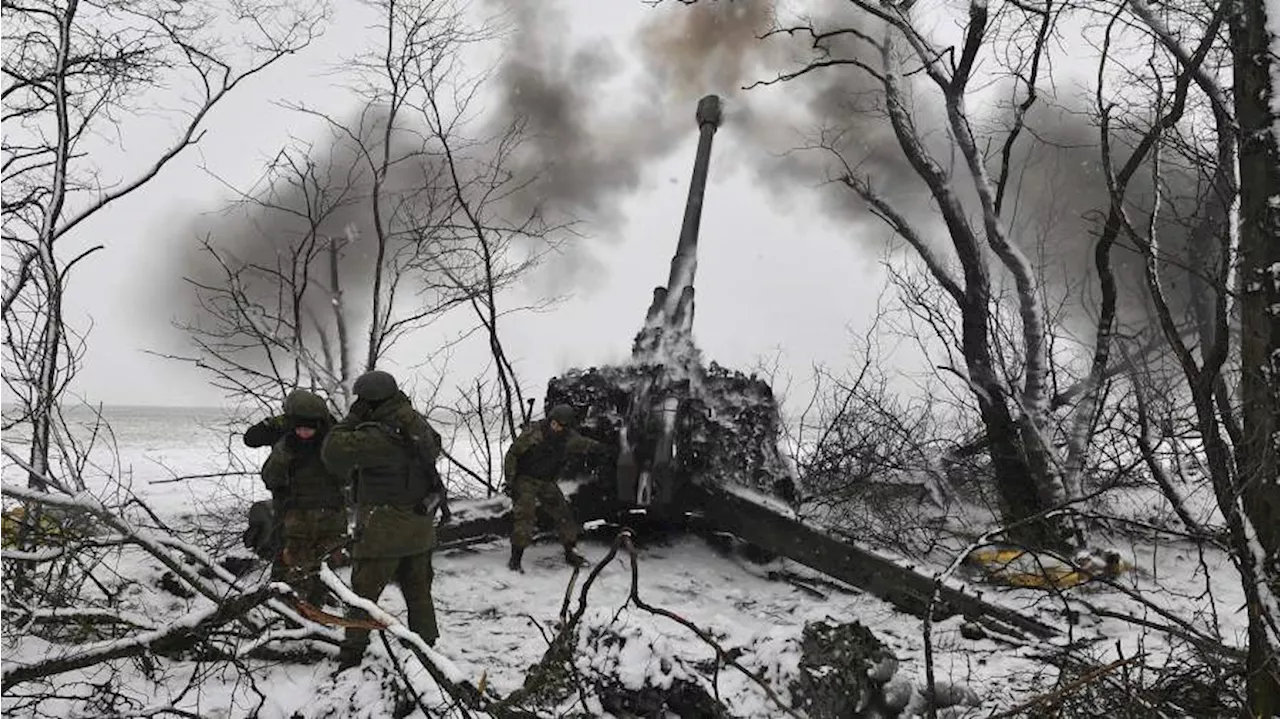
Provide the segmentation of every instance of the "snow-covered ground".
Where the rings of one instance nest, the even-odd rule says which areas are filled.
[[[799,636],[806,623],[823,619],[861,622],[892,650],[900,662],[896,683],[921,687],[925,682],[923,622],[870,595],[819,578],[788,560],[758,565],[692,536],[640,546],[639,593],[647,603],[676,612],[709,632],[726,651],[741,650],[740,662],[770,681],[784,699],[800,658]],[[442,636],[435,649],[471,682],[505,695],[519,687],[555,632],[570,575],[554,542],[538,544],[526,553],[524,575],[506,570],[507,544],[495,541],[437,552],[434,592]],[[330,657],[314,663],[246,658],[238,667],[227,663],[117,661],[120,693],[136,697],[135,712],[167,705],[170,691],[180,707],[203,716],[247,717],[388,716],[393,712],[382,685],[398,672],[381,641],[373,641],[363,669],[334,676],[333,648],[312,643]],[[241,450],[238,464],[227,459],[228,431],[218,431],[214,414],[133,419],[116,428],[121,463],[99,462],[114,477],[123,476],[161,518],[198,543],[220,538],[235,554],[247,554],[233,543],[246,501],[266,496],[253,474],[170,481],[174,476],[254,469],[261,456]],[[1171,539],[1158,545],[1146,543],[1117,547],[1136,569],[1118,580],[1125,589],[1090,586],[1074,595],[1103,611],[1154,621],[1166,610],[1211,636],[1217,626],[1226,644],[1242,646],[1244,621],[1235,572],[1220,553],[1203,556]],[[631,566],[623,554],[602,570],[588,597],[582,631],[605,626],[628,640],[619,648],[580,641],[579,668],[609,671],[625,685],[664,686],[715,655],[713,649],[686,627],[628,604]],[[932,627],[935,681],[962,685],[975,693],[977,705],[957,707],[953,715],[981,716],[1015,705],[1050,686],[1057,670],[1043,662],[1052,645],[960,636],[961,617],[954,617]],[[1085,613],[1069,628],[1062,601],[1033,590],[983,588],[984,596],[1029,612],[1066,630],[1060,643],[1085,639],[1095,644],[1100,661],[1142,650],[1155,658],[1170,645],[1164,636],[1118,616],[1098,617],[1077,601],[1070,606]],[[202,598],[183,599],[160,588],[161,566],[139,551],[126,551],[111,572],[127,588],[124,608],[159,628],[210,605]],[[727,667],[714,680],[721,699],[738,717],[773,717],[784,713],[753,681]],[[59,675],[53,680],[63,698],[39,707],[46,716],[101,716],[105,710],[74,699],[108,676],[100,666]],[[57,655],[63,647],[19,633],[6,621],[4,668]],[[397,589],[385,592],[380,605],[403,621],[404,605]],[[594,564],[609,547],[588,541],[581,549]],[[266,580],[261,566],[240,581],[245,587]],[[5,461],[5,482],[21,481],[21,472]],[[5,691],[7,707],[34,684]],[[100,489],[114,481],[91,471],[91,485]],[[412,663],[404,669],[415,680],[430,683]],[[1153,607],[1133,601],[1132,593],[1156,598]],[[569,608],[576,608],[581,576]]]

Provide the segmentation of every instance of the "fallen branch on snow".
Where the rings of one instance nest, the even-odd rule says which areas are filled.
[[[0,680],[0,687],[6,691],[15,685],[80,669],[112,660],[152,653],[163,654],[188,647],[205,638],[211,630],[243,617],[247,612],[271,598],[274,590],[268,585],[224,601],[213,608],[187,614],[170,623],[165,627],[122,639],[105,641],[77,647],[73,653],[30,664],[21,664],[15,667],[8,663]]]
[[[175,483],[193,479],[225,478],[235,476],[255,476],[259,475],[259,471],[229,471],[227,472],[222,472],[176,476],[160,480],[152,480],[147,483],[150,485],[157,485]]]
[[[512,693],[498,704],[505,706],[522,701],[540,689],[549,668],[558,662],[565,662],[574,678],[579,695],[585,709],[587,705],[585,691],[578,671],[573,662],[571,643],[576,636],[575,630],[586,610],[588,594],[600,574],[616,557],[624,541],[629,541],[631,530],[623,528],[604,557],[594,566],[583,583],[579,593],[577,607],[571,616],[561,622],[561,626],[540,661],[528,672],[523,686]],[[562,618],[578,572],[576,568],[566,592],[566,600],[561,612]]]
[[[1003,719],[1010,717],[1023,715],[1027,710],[1042,704],[1058,700],[1100,679],[1111,672],[1146,655],[1138,654],[1129,657],[1116,660],[1108,664],[1096,668],[1082,676],[1050,692],[1039,695],[1008,710],[990,716],[986,719]]]
[[[124,625],[146,630],[156,630],[156,624],[147,618],[133,613],[104,608],[88,607],[70,607],[30,608],[23,606],[13,607],[13,613],[19,621],[25,619],[27,623],[48,623],[68,620],[89,623]]]
[[[667,618],[680,624],[694,633],[704,642],[716,651],[717,665],[724,664],[738,670],[763,690],[774,703],[790,716],[801,719],[801,715],[784,701],[768,683],[733,658],[705,631],[692,622],[669,610],[647,604],[639,597],[638,582],[638,556],[629,531],[619,536],[631,559],[631,579],[629,600],[642,610]]]
[[[437,652],[420,636],[407,628],[374,602],[359,596],[336,575],[327,563],[322,563],[320,573],[321,580],[345,603],[366,612],[371,619],[385,625],[380,631],[393,636],[410,651],[431,677],[441,692],[454,702],[457,709],[465,716],[470,716],[468,710],[487,713],[500,719],[533,719],[534,715],[508,706],[501,700],[495,701],[483,693],[475,686],[445,657]],[[410,687],[417,701],[421,695],[415,688]]]

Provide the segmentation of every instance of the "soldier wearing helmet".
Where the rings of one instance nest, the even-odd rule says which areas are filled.
[[[511,554],[508,566],[512,571],[522,571],[522,557],[533,536],[537,509],[541,506],[554,520],[559,539],[564,549],[565,561],[574,566],[582,566],[586,560],[575,550],[579,529],[567,501],[556,482],[568,455],[578,453],[610,454],[609,446],[579,434],[573,427],[576,412],[569,406],[562,404],[553,407],[544,419],[528,427],[514,442],[505,455],[504,470],[507,492],[512,495],[514,524],[511,539]]]
[[[357,397],[345,419],[331,431],[321,453],[329,470],[352,481],[356,516],[352,552],[352,588],[357,595],[376,602],[390,581],[397,581],[408,607],[408,627],[433,646],[439,634],[430,587],[433,580],[431,555],[435,542],[435,510],[443,509],[442,522],[448,519],[447,497],[435,465],[441,450],[441,436],[416,409],[390,373],[376,370],[361,375],[353,386]],[[369,630],[349,626],[340,651],[340,670],[358,665],[369,642]],[[364,618],[364,612],[356,609],[354,616]]]
[[[271,451],[261,469],[262,480],[271,494],[275,526],[280,544],[272,569],[272,578],[286,580],[303,599],[314,604],[324,604],[328,594],[318,576],[320,563],[327,555],[334,564],[341,563],[341,549],[347,541],[347,518],[343,478],[328,471],[321,458],[322,443],[335,421],[322,398],[309,391],[298,389],[289,393],[283,403],[283,414],[263,420],[246,430],[242,441],[249,447],[271,446]]]

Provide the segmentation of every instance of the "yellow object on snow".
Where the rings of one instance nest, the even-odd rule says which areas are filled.
[[[988,581],[1015,587],[1049,589],[1063,589],[1079,586],[1098,577],[1112,577],[1131,568],[1129,564],[1122,561],[1116,552],[1108,552],[1096,557],[1092,552],[1082,553],[1075,558],[1075,564],[1069,563],[1053,555],[1014,548],[991,547],[975,550],[966,557],[966,563],[979,569]]]

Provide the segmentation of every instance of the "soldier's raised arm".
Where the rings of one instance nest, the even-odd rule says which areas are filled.
[[[273,416],[259,422],[250,427],[243,435],[243,442],[247,447],[255,448],[274,445],[279,439],[288,433],[288,420],[283,416]]]
[[[610,445],[595,439],[585,436],[575,430],[568,430],[569,435],[566,441],[566,451],[570,453],[591,454],[607,454],[610,450]]]

